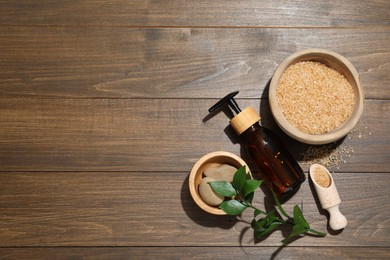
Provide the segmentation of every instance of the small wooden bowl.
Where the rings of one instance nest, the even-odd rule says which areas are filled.
[[[226,213],[217,207],[210,206],[203,201],[198,191],[199,185],[203,177],[203,173],[208,165],[215,165],[228,164],[234,167],[239,168],[245,165],[246,167],[246,171],[249,172],[249,168],[245,161],[238,156],[234,154],[228,152],[220,151],[209,153],[199,159],[194,165],[190,173],[189,178],[189,189],[192,197],[195,202],[200,208],[209,213],[216,215],[226,215]]]
[[[307,49],[293,54],[283,61],[276,70],[270,84],[269,91],[269,101],[271,111],[276,122],[285,133],[291,137],[303,143],[319,145],[333,142],[340,139],[348,134],[354,127],[358,121],[363,111],[363,106],[364,96],[363,89],[360,83],[359,76],[353,65],[345,58],[339,54],[331,51],[320,49]],[[343,75],[351,85],[353,89],[355,97],[355,105],[351,116],[339,127],[325,134],[310,134],[302,132],[288,122],[277,102],[277,88],[281,77],[284,72],[289,66],[302,61],[316,61],[324,64],[329,67],[334,69]]]

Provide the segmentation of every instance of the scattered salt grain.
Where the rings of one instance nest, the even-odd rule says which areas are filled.
[[[322,165],[326,167],[335,167],[339,168],[338,166],[343,163],[343,164],[347,164],[347,158],[351,157],[355,150],[349,145],[342,144],[338,146],[334,143],[326,145],[320,146],[311,146],[305,151],[301,154],[303,158],[302,161],[304,163],[313,164],[317,163]]]

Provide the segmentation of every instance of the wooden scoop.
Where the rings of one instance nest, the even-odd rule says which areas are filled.
[[[347,220],[345,216],[340,212],[339,207],[341,201],[337,190],[332,177],[328,170],[323,166],[319,164],[313,164],[310,168],[310,177],[312,180],[322,208],[328,211],[330,215],[329,223],[330,227],[334,230],[339,230],[345,228],[347,225]]]

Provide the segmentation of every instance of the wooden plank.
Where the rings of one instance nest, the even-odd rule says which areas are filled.
[[[278,64],[295,51],[314,47],[332,50],[340,53],[350,60],[360,74],[367,98],[390,99],[390,88],[386,87],[390,79],[388,60],[390,60],[390,30],[386,27],[339,29],[330,28],[322,29],[291,29],[247,28],[239,29],[217,28],[171,28],[167,29],[155,28],[144,29],[93,27],[70,27],[0,26],[0,96],[23,96],[89,98],[101,97],[116,98],[216,98],[234,90],[241,89],[240,97],[249,98],[267,97],[265,90]]]
[[[135,259],[155,258],[264,259],[390,259],[389,189],[390,141],[388,133],[390,102],[389,74],[390,46],[390,1],[380,0],[363,4],[352,0],[341,1],[244,1],[126,1],[122,0],[48,1],[23,2],[4,0],[0,5],[0,259],[130,258]],[[239,102],[242,107],[252,105],[261,110],[263,124],[276,130],[297,159],[302,160],[302,152],[312,147],[297,143],[281,133],[270,115],[267,99],[267,85],[277,65],[292,52],[311,47],[330,49],[344,55],[356,66],[366,93],[366,107],[362,118],[357,126],[338,147],[340,164],[330,166],[342,200],[341,210],[349,220],[348,227],[341,232],[332,232],[327,225],[328,214],[320,208],[308,180],[285,206],[289,213],[295,204],[302,205],[305,216],[315,229],[329,231],[327,238],[304,237],[285,247],[278,247],[282,238],[288,231],[285,227],[261,241],[254,241],[248,225],[253,212],[246,212],[241,218],[212,216],[201,211],[193,202],[187,186],[189,170],[199,157],[210,151],[224,150],[240,154],[240,148],[223,112],[206,119],[207,108],[228,92],[240,89]],[[256,204],[270,206],[269,193],[257,192]],[[307,175],[308,163],[300,162]]]
[[[196,206],[190,195],[188,187],[188,172],[27,172],[0,172],[0,247],[65,246],[216,246],[279,246],[282,239],[281,231],[277,231],[265,239],[254,243],[252,233],[248,228],[253,213],[249,211],[242,215],[242,220],[227,216],[215,216],[204,212]],[[293,242],[290,246],[347,247],[388,247],[390,240],[389,236],[390,228],[388,213],[390,209],[388,184],[390,180],[390,175],[385,173],[337,173],[333,175],[342,201],[340,208],[348,219],[348,227],[340,233],[327,230],[327,214],[319,208],[312,194],[312,188],[306,180],[298,192],[284,207],[291,214],[293,205],[301,205],[304,213],[312,228],[330,233],[324,238],[304,237]],[[263,209],[265,204],[269,206],[273,204],[269,197],[265,198],[263,192],[257,191],[254,204]],[[283,228],[282,232],[289,232]]]
[[[97,247],[79,248],[81,247],[69,248],[57,247],[51,248],[0,248],[0,253],[3,259],[29,259],[33,258],[46,259],[103,259],[144,259],[148,258],[169,259],[235,259],[239,258],[250,259],[294,259],[298,260],[313,257],[318,260],[347,259],[386,259],[390,258],[389,247],[380,248],[352,247],[334,247],[330,248],[316,247],[288,247],[284,248],[272,247],[263,247],[259,246],[250,248],[246,247],[115,247],[105,248]]]
[[[11,98],[0,102],[0,117],[2,121],[0,125],[0,166],[2,171],[145,171],[188,171],[196,160],[208,152],[222,150],[240,154],[240,145],[236,143],[237,137],[228,129],[228,119],[224,113],[220,113],[204,122],[208,108],[218,100],[191,99],[187,100],[175,99],[34,99]],[[389,121],[390,101],[368,100],[365,104],[365,111],[355,130],[344,140],[343,145],[354,149],[353,153],[345,154],[345,162],[331,170],[354,172],[388,172],[390,167],[390,151],[388,131],[390,123]],[[276,129],[266,100],[241,100],[237,100],[243,108],[250,105],[261,109],[262,122],[265,126]],[[282,134],[279,129],[279,133],[298,160],[302,159],[301,152],[311,147],[294,141]]]
[[[207,27],[212,26],[221,26],[236,27],[240,26],[303,27],[330,27],[384,25],[390,25],[388,11],[390,7],[389,2],[385,0],[373,1],[362,3],[351,0],[341,1],[334,0],[325,2],[308,0],[302,1],[257,1],[253,0],[245,1],[226,1],[220,0],[211,2],[206,0],[180,1],[131,1],[119,0],[107,2],[95,0],[83,1],[62,1],[56,0],[52,1],[18,2],[10,0],[1,2],[0,9],[0,24],[21,25],[72,25],[127,26],[178,26],[182,27],[195,26]]]

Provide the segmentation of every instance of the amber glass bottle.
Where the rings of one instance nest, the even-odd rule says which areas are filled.
[[[251,160],[261,172],[261,174],[265,179],[270,188],[280,197],[288,197],[293,194],[299,189],[301,183],[305,181],[305,176],[300,166],[276,134],[270,130],[259,125],[260,117],[253,107],[247,107],[242,112],[233,98],[238,92],[233,92],[228,95],[210,109],[210,112],[215,110],[219,107],[226,103],[238,114],[229,121],[235,131],[240,137],[244,151],[250,156]]]
[[[246,131],[241,134],[242,143],[243,147],[256,165],[261,170],[262,174],[267,180],[268,185],[270,185],[273,191],[279,196],[287,196],[291,193],[294,193],[305,179],[303,172],[299,165],[283,144],[275,133],[266,128],[260,126],[259,123],[256,123],[249,127]]]

